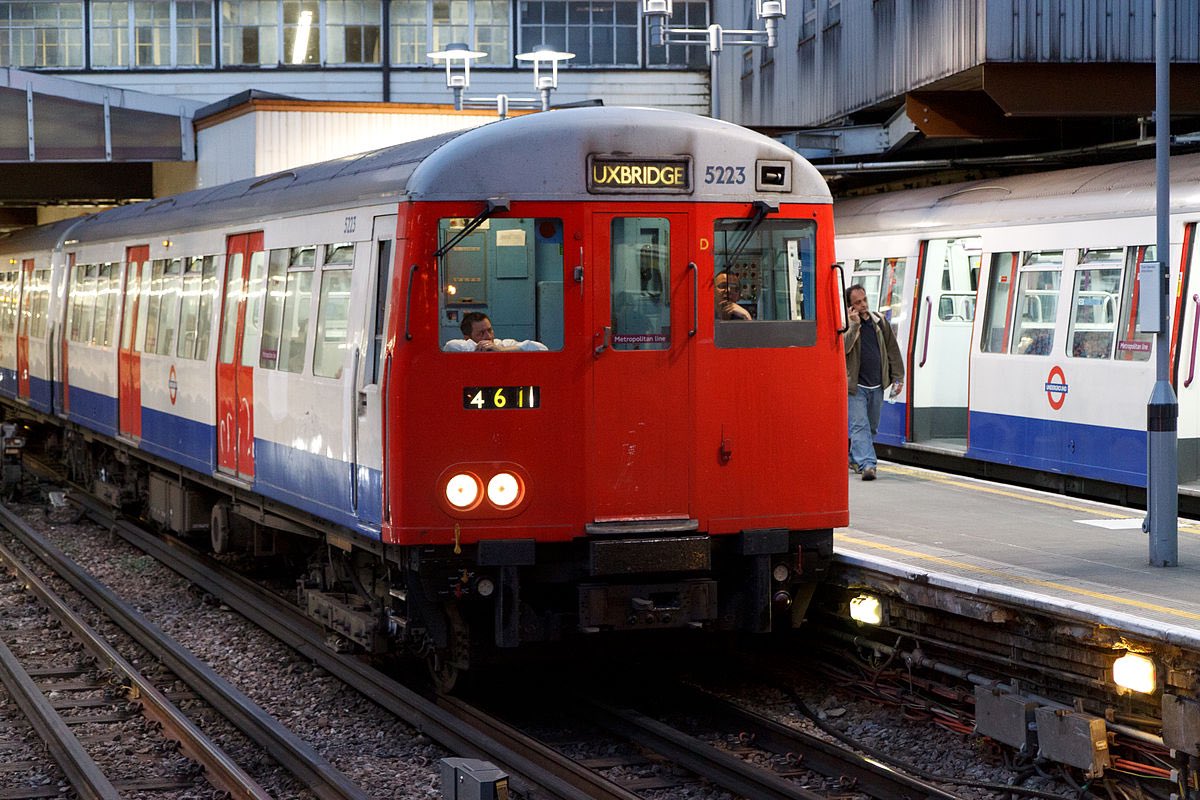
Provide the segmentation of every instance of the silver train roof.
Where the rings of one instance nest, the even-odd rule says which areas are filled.
[[[789,202],[832,203],[826,183],[816,170],[792,150],[767,137],[729,123],[679,112],[652,109],[596,107],[532,114],[369,152],[146,202],[123,206],[85,217],[71,228],[70,238],[82,241],[114,241],[288,216],[298,212],[398,201],[402,199],[476,201],[498,196],[514,200],[652,200],[680,201],[766,198]],[[688,195],[589,195],[586,190],[586,161],[591,153],[648,158],[691,155],[696,173],[708,164],[753,164],[756,159],[792,161],[792,192],[754,194],[752,168],[748,184],[707,186]],[[41,240],[54,234],[44,227],[19,231],[0,241],[0,254],[41,250]]]
[[[917,232],[924,235],[940,230],[958,230],[1027,224],[1041,224],[1079,220],[1154,215],[1156,207],[1156,175],[1154,159],[1054,171],[1007,178],[981,180],[839,200],[835,205],[835,229],[839,236]],[[1200,154],[1174,156],[1170,161],[1171,207],[1173,212],[1200,210]]]

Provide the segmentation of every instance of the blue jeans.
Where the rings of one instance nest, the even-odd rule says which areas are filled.
[[[861,469],[877,466],[877,459],[873,444],[873,440],[878,428],[884,391],[884,387],[868,388],[859,385],[855,394],[848,395],[848,414],[850,449],[850,460]]]

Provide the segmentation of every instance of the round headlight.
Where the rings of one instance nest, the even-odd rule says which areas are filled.
[[[445,491],[447,501],[457,509],[466,509],[476,504],[480,495],[480,485],[478,479],[468,473],[458,473],[451,477],[447,483]]]
[[[508,508],[516,504],[521,498],[521,485],[519,479],[510,472],[500,472],[492,477],[488,482],[487,491],[488,500],[496,507],[500,509]]]

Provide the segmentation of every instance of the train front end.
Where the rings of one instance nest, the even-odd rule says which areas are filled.
[[[817,171],[782,145],[734,125],[667,111],[596,108],[550,112],[487,125],[451,141],[415,170],[401,215],[390,313],[385,421],[384,540],[399,567],[392,592],[394,626],[452,674],[471,663],[473,645],[501,647],[616,631],[690,628],[765,631],[798,625],[832,554],[832,528],[848,523],[845,374],[830,195]]]

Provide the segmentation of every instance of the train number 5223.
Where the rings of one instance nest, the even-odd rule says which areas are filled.
[[[741,166],[719,165],[710,165],[705,168],[704,183],[708,185],[715,184],[742,185],[746,180],[745,168]]]

